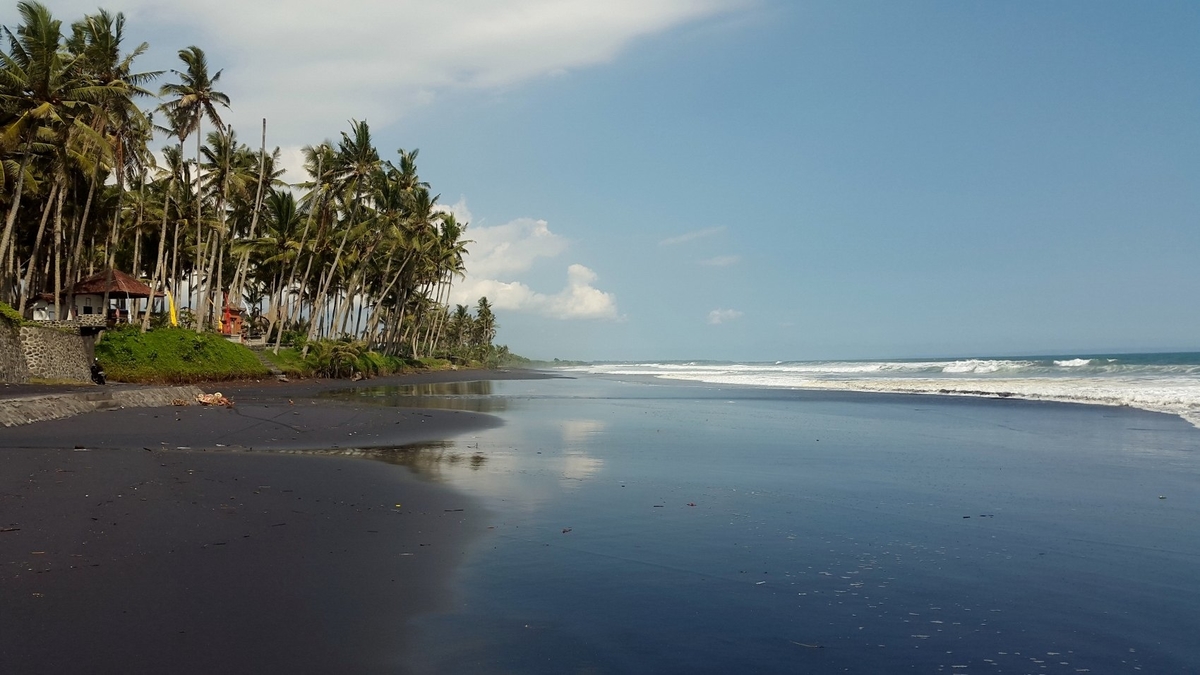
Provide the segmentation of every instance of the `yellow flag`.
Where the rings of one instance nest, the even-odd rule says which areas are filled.
[[[168,290],[166,293],[169,305],[169,316],[171,325],[174,327],[178,327],[178,321],[176,307],[172,294]]]

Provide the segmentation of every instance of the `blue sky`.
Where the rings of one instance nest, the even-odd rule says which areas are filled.
[[[335,15],[325,2],[208,3],[204,8],[147,0],[106,5],[129,13],[133,32],[153,45],[146,66],[170,65],[175,49],[195,42],[207,50],[234,102],[231,118],[247,139],[265,114],[284,153],[337,134],[351,117],[368,119],[385,156],[397,147],[420,148],[419,167],[449,207],[470,219],[474,246],[460,301],[486,291],[497,305],[500,343],[536,358],[765,360],[1200,349],[1200,5],[1192,2],[884,2],[477,0],[454,2],[343,2]],[[92,7],[88,2],[49,3],[67,20]]]

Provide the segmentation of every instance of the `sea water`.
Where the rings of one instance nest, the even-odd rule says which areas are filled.
[[[721,385],[581,374],[571,379],[359,390],[363,400],[490,412],[504,419],[504,426],[448,440],[430,461],[408,464],[422,476],[460,489],[485,509],[478,539],[464,551],[451,606],[418,619],[415,658],[396,665],[420,673],[726,673],[735,672],[888,673],[894,672],[1187,673],[1200,671],[1200,539],[1200,431],[1179,418],[1130,408],[974,397],[922,396]]]
[[[770,387],[1019,398],[1130,407],[1179,415],[1200,427],[1200,353],[1178,353],[1073,355],[1020,357],[841,361],[780,361],[765,363],[707,362],[664,362],[604,363],[563,368],[563,371],[621,376],[643,376],[719,384]]]

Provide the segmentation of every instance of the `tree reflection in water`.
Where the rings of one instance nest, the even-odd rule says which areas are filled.
[[[493,396],[493,382],[485,380],[474,381],[404,385],[359,387],[321,393],[320,397],[396,407],[445,409],[484,413],[501,412],[509,410],[510,400],[504,397]]]
[[[439,482],[446,482],[449,471],[460,470],[478,471],[483,468],[488,458],[480,452],[466,453],[458,449],[453,441],[434,441],[392,447],[363,449],[345,448],[322,450],[288,451],[277,451],[287,454],[310,454],[360,457],[406,467],[419,477]]]

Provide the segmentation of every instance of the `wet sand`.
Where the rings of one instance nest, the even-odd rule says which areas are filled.
[[[448,603],[448,579],[471,542],[486,526],[477,502],[439,484],[418,479],[408,467],[354,458],[261,452],[399,446],[441,439],[498,425],[496,418],[463,411],[404,410],[307,398],[320,391],[350,384],[315,381],[288,385],[242,384],[221,389],[236,402],[234,409],[189,407],[113,411],[0,430],[0,663],[5,672],[71,673],[84,672],[262,673],[406,672],[410,619]],[[412,383],[529,375],[460,371],[371,381]]]
[[[0,454],[0,567],[0,672],[71,672],[624,673],[1197,672],[1200,656],[1192,628],[1199,623],[1200,432],[1179,418],[1129,409],[1004,400],[663,385],[589,378],[479,383],[477,374],[451,374],[450,384],[412,387],[413,379],[338,384],[345,394],[311,403],[327,383],[225,387],[236,409],[128,410],[0,432]],[[285,452],[293,448],[378,447],[447,438],[425,450],[382,450],[375,461]],[[106,430],[77,453],[72,447],[93,422]]]
[[[455,575],[462,601],[419,618],[415,670],[433,673],[861,673],[1200,673],[1200,651],[1193,628],[1200,624],[1200,432],[1178,417],[1129,409],[1022,401],[644,384],[583,377],[569,380],[494,383],[488,402],[506,424],[471,435],[468,445],[488,458],[480,470],[446,466],[444,478],[496,514]]]

